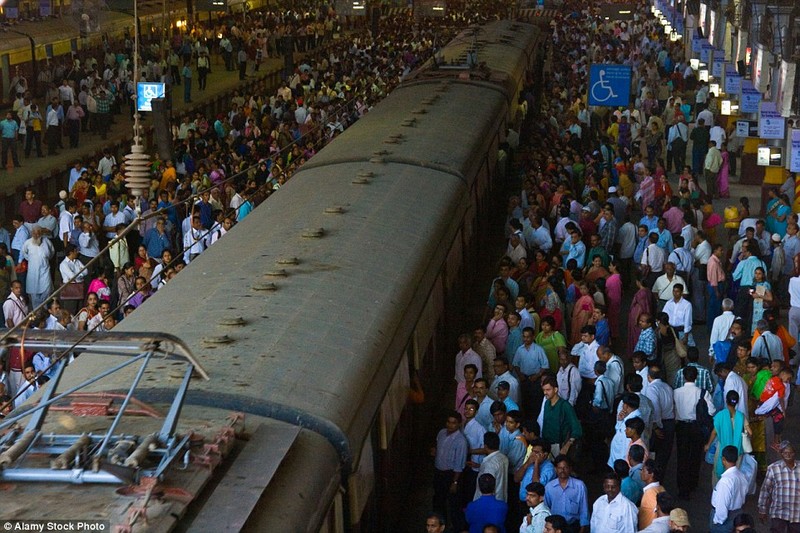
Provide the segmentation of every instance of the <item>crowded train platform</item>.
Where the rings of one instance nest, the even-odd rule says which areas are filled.
[[[537,533],[735,531],[800,532],[800,475],[794,448],[800,311],[800,245],[794,175],[770,191],[764,212],[757,206],[761,188],[741,183],[736,131],[722,123],[720,104],[686,59],[683,42],[666,39],[648,5],[639,4],[628,21],[606,19],[584,4],[567,3],[545,21],[547,60],[544,72],[531,72],[501,151],[508,170],[495,215],[502,225],[490,247],[492,271],[475,290],[458,338],[453,340],[453,364],[435,392],[413,384],[409,401],[425,403],[436,430],[416,434],[425,445],[403,530]],[[306,22],[268,12],[223,29],[201,27],[172,43],[168,55],[155,48],[145,58],[145,79],[167,79],[175,97],[190,103],[212,65],[245,80],[265,58],[281,55],[281,35],[293,31],[302,60],[274,91],[234,94],[225,113],[180,115],[171,125],[174,157],[154,159],[150,192],[138,203],[126,190],[124,167],[109,150],[95,160],[74,162],[58,198],[40,200],[31,189],[0,236],[0,286],[5,327],[109,332],[288,181],[302,165],[364,115],[418,66],[434,55],[464,25],[506,15],[487,8],[471,16],[412,22],[401,16],[386,19],[377,38],[360,27],[345,28],[333,12],[322,11]],[[125,42],[119,54],[110,48],[77,64],[57,66],[41,83],[48,95],[37,104],[26,92],[26,81],[0,129],[13,132],[14,143],[3,142],[3,168],[17,167],[27,157],[55,155],[64,143],[76,149],[86,135],[105,136],[112,115],[123,113],[130,91],[130,49]],[[42,353],[6,360],[0,381],[3,413],[21,405],[47,380],[52,364]],[[589,106],[587,88],[591,63],[629,64],[633,74],[630,103],[619,108]]]

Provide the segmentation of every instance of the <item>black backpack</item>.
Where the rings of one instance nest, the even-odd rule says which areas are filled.
[[[710,414],[708,408],[705,398],[707,391],[702,390],[701,394],[696,406],[696,420],[702,432],[704,441],[707,441],[714,427],[713,418]]]

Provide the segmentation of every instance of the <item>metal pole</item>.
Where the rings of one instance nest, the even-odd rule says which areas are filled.
[[[0,481],[17,482],[67,482],[75,484],[92,483],[100,483],[117,484],[124,483],[121,479],[106,471],[94,472],[82,469],[76,470],[57,470],[30,468],[23,468],[19,469],[10,469],[0,471]]]
[[[140,381],[153,354],[153,352],[149,351],[143,361],[140,368],[129,389],[128,393],[120,407],[116,416],[108,430],[95,455],[96,457],[100,457],[105,450],[129,403],[134,392]]]

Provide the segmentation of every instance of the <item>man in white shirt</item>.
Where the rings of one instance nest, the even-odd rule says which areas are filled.
[[[476,352],[472,350],[469,335],[465,334],[461,334],[458,339],[459,351],[455,357],[455,379],[457,383],[465,383],[464,372],[464,367],[468,364],[472,364],[476,366],[478,370],[476,377],[482,377],[482,362],[480,357]]]
[[[15,409],[19,407],[36,392],[39,388],[36,378],[36,371],[32,364],[29,364],[25,366],[23,373],[25,382],[20,385],[20,388],[14,401],[14,407]]]
[[[206,248],[206,238],[208,234],[203,228],[201,224],[201,220],[199,215],[192,215],[190,229],[184,235],[183,241],[184,249],[184,260],[187,265],[199,256]],[[481,366],[478,366],[479,371],[477,376],[481,376]]]
[[[66,209],[59,214],[59,224],[58,235],[53,237],[62,241],[64,246],[68,244],[70,236],[75,228],[74,227],[74,216],[77,209],[77,203],[75,199],[70,199],[65,203]]]
[[[496,357],[493,366],[496,376],[490,387],[490,394],[493,398],[497,398],[497,388],[500,382],[506,381],[509,385],[509,396],[515,403],[519,404],[519,383],[515,376],[511,373],[508,359],[504,357]]]
[[[664,270],[667,257],[666,252],[662,248],[657,245],[660,236],[655,232],[651,232],[648,237],[650,243],[643,252],[640,264],[650,267],[650,273],[648,276],[648,286],[652,286],[655,280],[661,275]]]
[[[710,529],[711,533],[727,533],[733,530],[733,521],[740,513],[745,502],[748,486],[748,481],[736,465],[738,458],[738,449],[733,446],[726,446],[721,450],[722,462],[725,470],[714,488],[711,501],[712,508]]]
[[[673,328],[680,339],[686,341],[691,346],[695,345],[691,336],[692,325],[693,321],[692,316],[692,306],[687,300],[683,298],[684,286],[680,283],[675,283],[672,290],[673,299],[666,303],[663,310],[669,317],[669,323]]]
[[[638,512],[637,507],[621,493],[621,482],[616,473],[611,472],[606,475],[603,481],[603,488],[604,494],[594,502],[589,530],[599,532],[632,533],[637,532]]]
[[[582,378],[585,379],[593,380],[597,377],[594,371],[594,364],[599,360],[597,357],[597,350],[599,346],[595,339],[596,331],[595,326],[591,325],[586,325],[581,330],[581,342],[572,347],[571,355],[579,358],[578,367]]]
[[[110,213],[105,218],[103,224],[103,229],[105,232],[106,236],[109,240],[114,239],[117,235],[116,228],[118,224],[126,224],[126,219],[124,214],[120,211],[118,202],[112,198],[110,205]]]
[[[543,533],[545,526],[545,519],[551,515],[551,512],[544,500],[545,488],[543,484],[538,482],[529,483],[525,488],[526,492],[525,502],[529,510],[528,514],[524,517],[519,529],[520,533]]]
[[[604,346],[600,346],[597,351],[598,359],[606,363],[606,369],[605,376],[613,383],[614,387],[612,391],[615,397],[623,393],[624,387],[623,379],[624,377],[624,364],[620,357],[614,354],[610,347]]]
[[[500,439],[496,432],[486,432],[483,438],[484,448],[488,453],[481,463],[478,473],[477,478],[484,474],[490,474],[494,476],[496,481],[495,490],[495,497],[499,500],[507,502],[507,475],[509,466],[509,462],[507,457],[499,451],[500,445]],[[479,488],[476,488],[473,500],[477,500],[481,495]]]
[[[677,478],[679,496],[685,499],[690,498],[691,494],[698,486],[698,477],[703,458],[703,447],[707,439],[703,428],[697,418],[697,409],[700,399],[704,401],[709,415],[713,416],[716,411],[711,398],[708,392],[696,386],[698,370],[695,366],[687,366],[683,370],[684,385],[674,391],[674,400],[676,424],[677,456],[677,471],[681,473]]]
[[[714,320],[709,340],[709,357],[713,364],[715,357],[713,347],[716,342],[727,340],[731,325],[736,318],[733,312],[734,304],[733,300],[729,298],[724,298],[721,305],[723,313]]]
[[[693,268],[690,277],[692,286],[697,289],[692,291],[690,299],[693,307],[693,311],[700,319],[700,321],[705,321],[706,314],[706,308],[705,287],[707,283],[707,277],[706,275],[708,262],[713,252],[712,246],[707,239],[705,234],[702,230],[698,230],[695,234],[691,250],[695,268]]]
[[[731,366],[726,363],[720,363],[715,366],[714,371],[718,378],[724,380],[723,397],[727,397],[728,392],[732,390],[737,392],[740,400],[737,404],[736,409],[744,415],[745,419],[749,418],[748,414],[747,387],[743,379],[733,371]],[[750,340],[746,340],[742,343],[747,343],[748,350]]]
[[[62,278],[62,283],[75,282],[82,282],[88,273],[83,270],[85,266],[78,258],[79,252],[78,247],[73,244],[67,244],[65,250],[66,256],[59,266],[59,270]]]
[[[727,135],[724,128],[719,125],[715,125],[710,128],[709,133],[710,140],[715,141],[717,147],[722,147],[723,143],[727,142]],[[711,124],[714,122],[707,122],[707,124]]]
[[[571,361],[571,357],[569,352],[564,346],[558,349],[559,364],[559,368],[556,376],[558,385],[558,393],[561,398],[569,402],[574,407],[581,389],[582,382],[580,373],[578,369]]]
[[[11,291],[9,295],[3,303],[3,314],[5,318],[5,327],[12,328],[21,323],[29,313],[28,306],[25,299],[24,300],[22,285],[20,281],[13,281],[11,284]]]
[[[649,383],[645,394],[651,401],[653,405],[654,438],[651,447],[656,454],[656,463],[665,471],[671,454],[674,440],[675,422],[675,413],[673,391],[671,387],[662,380],[663,370],[658,364],[650,364],[648,377]]]
[[[674,288],[677,283],[683,287],[687,286],[684,278],[677,274],[677,268],[674,262],[669,261],[664,264],[664,274],[658,277],[652,285],[652,291],[655,295],[660,310],[663,310],[666,305],[674,296]]]

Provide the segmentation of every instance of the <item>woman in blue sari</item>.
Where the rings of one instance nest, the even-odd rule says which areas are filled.
[[[778,233],[781,237],[785,236],[788,223],[788,218],[791,213],[791,209],[789,199],[784,195],[780,195],[776,188],[770,188],[768,192],[770,198],[768,202],[766,210],[765,223],[766,229],[771,233]]]
[[[742,447],[743,433],[752,434],[744,415],[736,408],[739,402],[744,400],[740,398],[738,392],[731,390],[726,395],[726,408],[718,412],[714,417],[714,427],[705,448],[706,453],[714,441],[718,441],[714,459],[714,467],[712,471],[712,486],[714,486],[725,469],[722,463],[721,450],[727,446],[736,446],[740,459],[743,452]]]

